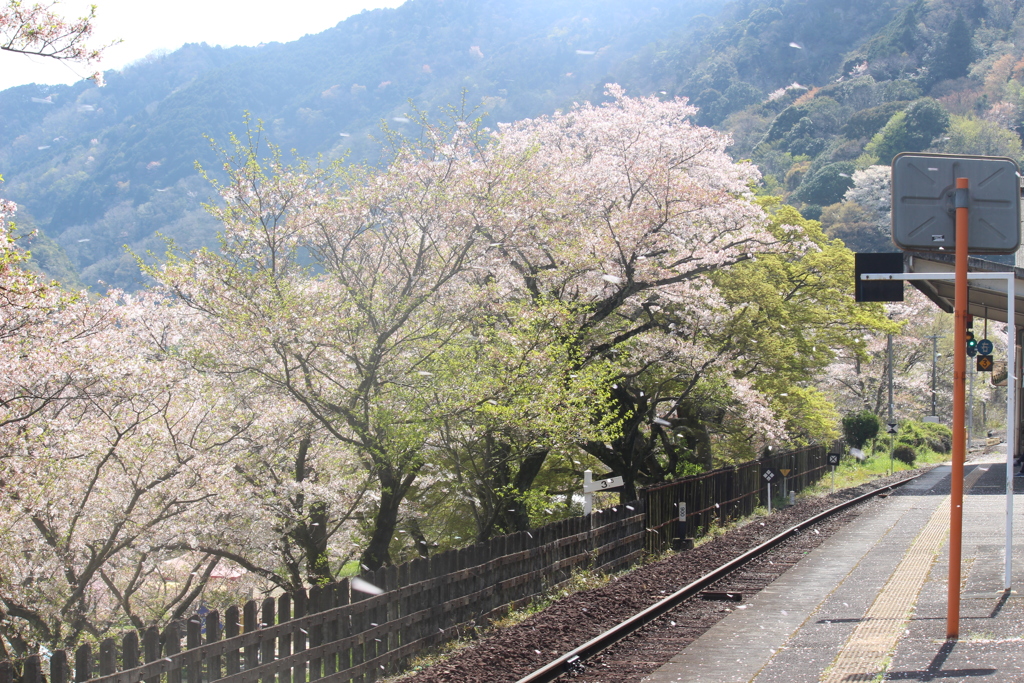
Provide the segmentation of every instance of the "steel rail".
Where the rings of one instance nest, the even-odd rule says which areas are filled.
[[[585,661],[650,622],[748,562],[786,540],[802,530],[834,514],[879,494],[895,489],[918,478],[919,475],[873,490],[832,507],[788,528],[777,535],[687,585],[671,595],[661,600],[576,648],[520,679],[517,683],[549,683],[563,674],[573,672]]]

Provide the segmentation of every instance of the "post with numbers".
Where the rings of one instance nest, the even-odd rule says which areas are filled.
[[[591,515],[593,511],[593,494],[597,491],[609,491],[618,489],[624,487],[624,482],[623,477],[618,476],[598,481],[593,481],[593,474],[591,470],[584,470],[584,477],[583,487],[584,497],[584,517]]]

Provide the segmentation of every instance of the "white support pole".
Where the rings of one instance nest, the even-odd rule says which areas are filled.
[[[1014,281],[1008,277],[1007,283],[1008,293],[1007,331],[1008,335],[1007,366],[1007,437],[1006,488],[1006,515],[1004,577],[1004,589],[1007,593],[1011,590],[1012,572],[1012,537],[1014,504],[1013,475],[1014,450],[1016,442],[1017,426],[1016,396],[1017,390],[1016,349],[1015,300]]]
[[[591,470],[588,469],[584,471],[584,505],[583,512],[584,516],[588,516],[592,513],[593,503],[593,494],[589,489],[593,479],[593,474]]]
[[[1007,362],[1007,401],[1006,508],[1004,572],[1004,591],[1011,591],[1012,569],[1013,510],[1013,472],[1014,450],[1018,430],[1016,408],[1017,380],[1016,358],[1015,287],[1015,273],[1011,272],[988,273],[968,273],[968,280],[1005,280],[1007,288],[1007,331],[1008,339]],[[879,274],[861,274],[861,280],[955,280],[955,273],[925,273]]]

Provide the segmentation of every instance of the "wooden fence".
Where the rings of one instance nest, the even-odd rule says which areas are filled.
[[[534,530],[495,538],[488,542],[364,574],[361,579],[385,591],[377,596],[356,589],[349,579],[310,590],[228,608],[222,618],[216,611],[159,629],[152,627],[140,634],[129,632],[119,640],[103,639],[97,653],[86,643],[75,652],[73,672],[65,651],[55,651],[49,662],[49,683],[85,682],[100,683],[293,683],[365,683],[403,670],[415,655],[454,638],[565,582],[576,568],[612,571],[632,564],[644,552],[645,514],[643,503],[638,501],[585,516],[556,522]],[[41,659],[34,655],[23,662],[20,673],[10,662],[0,663],[0,683],[41,683],[44,679]]]
[[[761,475],[767,467],[789,471],[786,487],[797,492],[819,480],[827,471],[827,452],[842,447],[838,442],[830,447],[813,446],[643,489],[641,500],[464,548],[362,574],[361,579],[384,591],[376,596],[358,590],[358,581],[345,579],[337,583],[227,609],[222,617],[216,610],[169,626],[102,640],[97,651],[85,644],[74,653],[73,667],[65,650],[52,653],[47,677],[40,656],[29,657],[18,666],[0,661],[0,683],[132,683],[368,683],[405,669],[415,655],[463,635],[566,581],[577,568],[612,571],[628,566],[646,552],[660,552],[687,538],[703,534],[714,524],[751,514],[764,500],[766,484]],[[686,505],[683,521],[679,515],[680,504]]]
[[[773,493],[781,494],[783,482],[787,490],[799,492],[821,479],[828,470],[827,457],[828,452],[842,452],[842,442],[835,442],[829,446],[817,445],[780,453],[761,459],[650,487],[642,491],[648,515],[647,524],[649,531],[647,549],[652,552],[659,552],[677,546],[682,539],[699,536],[707,532],[713,524],[723,524],[733,519],[748,515],[767,500],[767,483],[761,476],[768,467],[788,472],[784,482],[776,481]],[[680,509],[686,511],[681,520]]]

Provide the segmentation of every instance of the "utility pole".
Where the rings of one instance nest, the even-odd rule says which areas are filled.
[[[894,376],[893,361],[893,338],[891,333],[887,335],[887,360],[889,373],[888,382],[888,425],[894,425],[894,410],[893,387]],[[894,434],[889,430],[890,446],[890,453],[889,474],[892,474],[894,470],[893,462],[894,446]]]
[[[940,335],[929,335],[933,343],[932,356],[931,389],[931,415],[936,418],[937,414],[937,409],[936,404],[937,400],[936,381],[936,366],[938,354],[937,353],[937,340]]]
[[[887,346],[888,380],[888,422],[893,423],[894,406],[893,389],[893,337],[891,333],[887,337]]]
[[[973,435],[974,419],[974,390],[975,376],[977,373],[976,368],[972,367],[968,369],[970,375],[968,412],[967,435],[967,444],[969,449]]]

